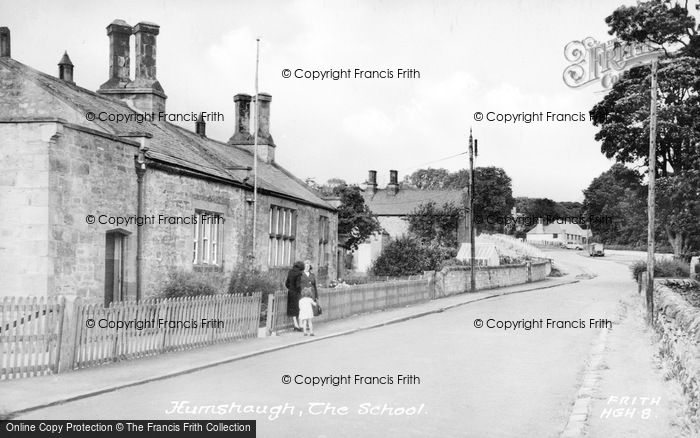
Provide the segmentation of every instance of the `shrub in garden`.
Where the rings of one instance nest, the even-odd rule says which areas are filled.
[[[225,285],[225,278],[223,274],[216,272],[201,272],[187,271],[180,269],[169,272],[168,277],[159,295],[160,297],[165,298],[191,297],[212,295],[223,292]]]
[[[262,292],[264,299],[269,293],[273,293],[280,288],[275,280],[269,275],[257,269],[253,269],[243,266],[238,266],[231,274],[228,286],[228,294],[251,294],[255,292]]]
[[[278,283],[272,276],[257,269],[251,269],[243,265],[239,265],[231,274],[228,287],[228,294],[243,294],[248,295],[257,292],[262,292],[261,303],[260,326],[264,326],[267,316],[268,295],[272,294],[281,289]]]
[[[655,262],[654,277],[675,278],[682,278],[689,277],[689,264],[682,261],[683,260],[667,259],[662,260],[656,259]],[[638,279],[639,273],[646,272],[646,261],[642,261],[640,260],[631,265],[630,269],[635,280]]]
[[[394,277],[420,274],[424,271],[441,269],[442,263],[447,259],[455,255],[454,250],[450,248],[445,248],[435,244],[431,245],[422,245],[419,240],[408,236],[403,236],[390,242],[384,249],[380,256],[374,262],[371,269],[373,275]]]

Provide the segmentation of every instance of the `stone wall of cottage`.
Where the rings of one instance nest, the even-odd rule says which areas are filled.
[[[56,123],[0,123],[0,239],[0,268],[2,272],[0,284],[0,296],[29,295],[46,295],[50,285],[49,271],[51,267],[48,238],[49,232],[49,161],[48,152],[57,128]]]
[[[66,127],[49,149],[49,205],[50,229],[48,234],[52,281],[49,294],[72,295],[103,301],[105,285],[105,255],[107,233],[120,228],[125,234],[124,275],[126,296],[135,297],[135,274],[136,225],[116,224],[114,218],[136,215],[136,201],[137,189],[134,159],[139,147],[132,143],[104,137]]]
[[[56,122],[40,123],[1,123],[0,130],[0,234],[4,239],[0,249],[0,264],[3,268],[0,296],[29,295],[63,295],[90,298],[102,303],[105,294],[107,234],[118,229],[125,235],[124,287],[127,298],[136,296],[136,261],[137,227],[134,221],[117,225],[116,219],[134,217],[137,213],[137,182],[133,160],[139,148],[132,142],[102,136]],[[215,271],[230,272],[240,263],[246,263],[252,250],[252,204],[246,201],[251,192],[233,186],[156,169],[149,168],[145,178],[146,191],[143,215],[155,217],[155,223],[141,226],[144,237],[143,259],[144,297],[159,293],[171,269],[201,269],[193,265],[194,227],[188,224],[170,224],[160,218],[190,218],[197,209],[219,213],[224,217],[222,241],[222,264]],[[257,255],[255,263],[282,283],[289,266],[268,266],[269,212],[271,204],[297,211],[297,224],[294,260],[310,259],[319,272],[319,218],[324,215],[330,219],[330,235],[327,277],[336,279],[337,217],[333,212],[263,194],[258,197]],[[94,223],[88,223],[88,216],[94,217]]]
[[[249,255],[253,253],[252,240],[253,213],[252,194],[249,190],[207,180],[152,168],[146,174],[146,195],[144,215],[175,218],[193,216],[197,209],[223,215],[222,258],[220,267],[193,265],[194,226],[187,224],[156,224],[144,226],[144,296],[157,294],[162,288],[171,269],[210,271],[228,273],[240,265],[246,266],[250,263]],[[272,205],[297,211],[297,222],[294,260],[311,259],[316,266],[318,261],[319,219],[322,215],[329,217],[331,229],[329,247],[330,258],[328,276],[336,278],[337,215],[322,209],[260,193],[258,199],[255,258],[254,264],[275,278],[280,285],[290,265],[272,266],[268,263],[269,223],[269,212]]]

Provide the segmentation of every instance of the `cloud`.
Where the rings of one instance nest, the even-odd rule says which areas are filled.
[[[353,138],[358,141],[364,144],[377,144],[382,143],[386,144],[390,139],[395,130],[396,122],[384,112],[377,108],[369,107],[363,109],[359,112],[347,116],[343,119],[342,124],[343,130]]]

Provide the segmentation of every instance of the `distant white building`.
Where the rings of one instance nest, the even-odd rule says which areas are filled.
[[[582,229],[578,224],[572,223],[559,223],[555,222],[547,225],[543,225],[541,218],[537,225],[526,233],[526,240],[528,243],[544,245],[565,245],[569,243],[585,245],[590,241],[592,234],[589,229]]]

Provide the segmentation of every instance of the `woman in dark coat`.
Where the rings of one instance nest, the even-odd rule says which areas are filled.
[[[307,288],[312,288],[312,296],[315,301],[318,300],[318,294],[316,282],[316,278],[313,272],[310,260],[306,260],[303,267],[303,271],[300,276],[300,292]]]
[[[293,319],[294,329],[296,331],[300,331],[302,330],[299,324],[298,318],[299,312],[299,300],[301,297],[301,276],[305,266],[303,262],[297,261],[288,273],[285,285],[288,290],[287,311],[287,315]]]

